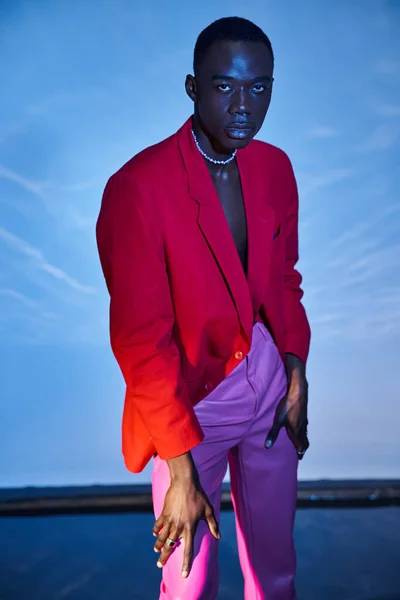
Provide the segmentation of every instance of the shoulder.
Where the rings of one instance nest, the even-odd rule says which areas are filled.
[[[266,161],[269,165],[273,165],[273,167],[286,176],[292,175],[293,171],[291,160],[285,151],[275,145],[259,140],[253,140],[249,146],[249,150],[258,160],[262,162]]]
[[[252,178],[260,188],[269,190],[269,202],[274,206],[276,210],[283,213],[288,210],[291,210],[293,203],[297,204],[298,200],[297,185],[291,161],[287,154],[280,148],[269,143],[254,139],[248,147],[249,151],[247,161],[252,174]]]
[[[180,157],[175,134],[160,142],[144,149],[139,152],[108,178],[102,195],[99,221],[107,221],[111,218],[140,221],[152,222],[156,226],[158,222],[159,204],[157,191],[169,186],[170,171],[177,171],[172,167]]]
[[[130,159],[110,177],[108,181],[123,181],[125,185],[133,185],[140,188],[153,187],[155,183],[162,182],[175,163],[180,157],[175,133],[160,142],[145,148],[139,152]]]

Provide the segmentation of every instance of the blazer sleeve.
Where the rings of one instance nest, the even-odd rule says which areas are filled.
[[[304,307],[301,301],[303,296],[303,292],[301,288],[302,278],[299,272],[295,268],[299,258],[298,245],[298,217],[299,205],[297,185],[292,166],[288,158],[289,170],[288,178],[289,188],[289,193],[286,218],[285,261],[284,290],[285,345],[284,352],[293,354],[297,356],[305,363],[307,359],[309,351],[311,334],[309,324]]]
[[[180,373],[180,357],[172,336],[174,324],[174,313],[165,261],[162,226],[156,206],[148,190],[142,190],[131,174],[118,172],[109,179],[104,191],[96,229],[97,246],[103,271],[110,297],[110,336],[111,346],[126,383],[128,393],[138,412],[160,457],[166,459],[181,455],[199,444],[204,436]]]

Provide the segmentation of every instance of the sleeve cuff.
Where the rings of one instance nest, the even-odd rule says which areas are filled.
[[[284,349],[284,353],[288,353],[293,354],[302,360],[306,364],[308,357],[310,344],[310,340],[293,336],[287,339],[285,345]]]
[[[166,460],[180,456],[188,452],[198,445],[204,438],[204,433],[194,413],[193,416],[189,416],[183,423],[178,426],[174,426],[172,430],[168,432],[168,436],[162,439],[152,439],[158,455],[161,459]]]

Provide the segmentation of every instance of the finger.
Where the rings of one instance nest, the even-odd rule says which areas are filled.
[[[302,447],[300,451],[298,449],[298,456],[299,460],[301,460],[305,457],[304,456],[310,445],[307,435],[305,435],[302,442]]]
[[[297,452],[301,452],[303,449],[303,445],[299,435],[293,427],[289,425],[286,426],[286,427],[289,439],[291,440]]]
[[[271,448],[274,444],[275,443],[283,424],[276,416],[272,427],[268,433],[264,444],[267,449]]]
[[[292,442],[297,452],[299,460],[302,460],[309,446],[309,443],[307,435],[303,430],[301,434],[296,434],[295,430],[292,427],[288,426],[287,429],[288,436]]]
[[[176,530],[171,530],[170,535],[165,538],[161,553],[159,557],[156,565],[160,568],[164,567],[176,546],[180,536]],[[177,543],[172,546],[167,543],[169,539],[171,539]]]
[[[302,444],[302,450],[307,450],[310,444],[306,430],[303,430],[300,436],[301,446]]]
[[[163,527],[164,521],[164,516],[162,513],[159,518],[156,521],[153,527],[153,536],[156,537],[158,536]]]
[[[163,548],[168,538],[175,539],[170,534],[170,526],[166,523],[158,535],[154,547],[154,551],[156,552],[160,552]]]
[[[215,517],[213,509],[211,505],[210,505],[208,510],[206,511],[205,515],[205,519],[208,525],[209,529],[211,533],[216,539],[220,539],[221,537],[219,530],[219,525]]]
[[[306,450],[309,446],[308,434],[307,429],[307,419],[306,421],[302,423],[297,432],[297,439],[298,439],[301,446],[301,450]]]
[[[181,573],[182,577],[187,578],[190,572],[193,558],[194,540],[195,531],[189,528],[188,528],[185,534],[184,539],[184,547],[183,558],[182,571]]]

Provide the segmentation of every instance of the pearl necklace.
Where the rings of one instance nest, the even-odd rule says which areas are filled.
[[[225,165],[231,162],[235,157],[237,152],[236,148],[232,154],[228,159],[224,160],[218,160],[208,156],[201,148],[198,141],[193,129],[192,130],[192,135],[196,146],[201,155],[208,161],[218,165]]]

